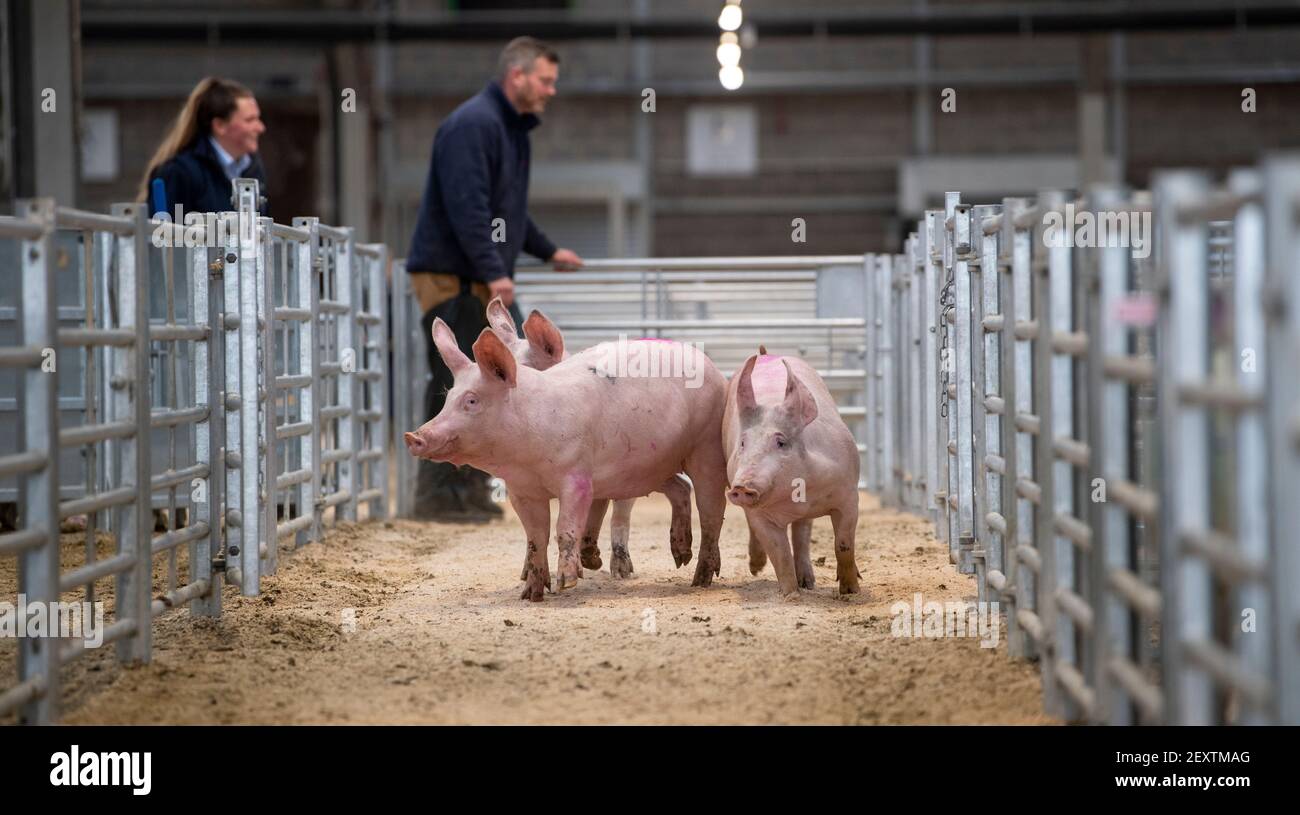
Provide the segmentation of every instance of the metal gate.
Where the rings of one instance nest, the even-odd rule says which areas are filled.
[[[8,326],[0,327],[0,404],[16,408],[4,438],[13,446],[0,456],[0,485],[18,500],[17,529],[0,534],[0,556],[18,556],[20,604],[51,604],[76,594],[98,603],[97,582],[113,576],[111,622],[103,629],[103,643],[115,643],[121,661],[149,661],[153,618],[186,602],[195,614],[219,615],[223,583],[256,596],[262,576],[274,573],[279,539],[319,540],[329,506],[342,518],[383,517],[387,510],[388,427],[386,417],[387,253],[383,246],[356,244],[351,231],[300,218],[291,228],[258,216],[256,181],[234,182],[234,210],[184,225],[148,219],[141,204],[117,204],[109,216],[59,207],[47,199],[21,203],[18,217],[0,219],[0,279],[13,282]],[[58,716],[59,668],[87,651],[87,640],[56,633],[18,639],[18,683],[0,692],[0,716],[16,709],[24,722],[50,722]],[[84,516],[84,555],[60,535],[60,524]],[[167,528],[155,533],[151,508],[167,507]]]

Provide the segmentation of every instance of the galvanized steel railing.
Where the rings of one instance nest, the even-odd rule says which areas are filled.
[[[958,570],[975,575],[981,600],[998,601],[1007,613],[1010,653],[1039,659],[1047,712],[1069,720],[1116,723],[1300,723],[1300,386],[1294,363],[1300,353],[1300,158],[1286,155],[1232,174],[1225,189],[1213,189],[1201,173],[1160,174],[1151,195],[1100,186],[1078,201],[1057,192],[973,208],[949,192],[943,210],[928,211],[894,263],[877,268],[879,339],[867,350],[879,384],[869,392],[869,487],[897,505],[929,516]],[[1147,258],[1123,241],[1093,247],[1046,240],[1048,216],[1086,211],[1126,219],[1153,218],[1155,251]],[[894,350],[901,346],[909,362],[899,366]]]
[[[387,514],[388,425],[386,419],[387,251],[380,245],[357,245],[352,232],[299,218],[291,228],[258,216],[256,181],[234,182],[234,210],[193,225],[148,219],[141,204],[118,204],[109,215],[66,209],[44,200],[22,202],[17,218],[0,218],[0,243],[17,244],[16,264],[4,279],[15,281],[15,336],[0,346],[0,367],[18,375],[0,383],[0,396],[19,406],[13,453],[0,455],[0,487],[18,498],[18,528],[0,535],[0,555],[20,558],[18,591],[28,604],[55,602],[74,592],[95,603],[97,581],[115,576],[112,617],[103,634],[124,662],[150,659],[152,618],[186,602],[195,614],[219,615],[222,585],[237,585],[244,595],[258,595],[261,576],[274,573],[279,540],[319,541],[329,507],[337,518],[356,519],[361,504],[372,518]],[[16,709],[24,722],[49,722],[57,718],[60,667],[86,652],[85,640],[48,636],[19,639],[17,684],[0,692],[0,715]],[[61,568],[60,522],[85,516],[85,553],[77,567]],[[77,291],[79,306],[60,309],[58,292]],[[166,529],[154,535],[153,509],[166,509]],[[111,536],[113,554],[100,558],[101,531]],[[59,403],[63,383],[81,391],[76,399]],[[166,556],[164,572],[156,577],[157,556]],[[73,470],[67,484],[60,484],[60,470]]]

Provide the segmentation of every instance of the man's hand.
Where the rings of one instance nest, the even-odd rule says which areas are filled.
[[[506,276],[490,282],[487,284],[490,292],[493,297],[500,297],[504,306],[508,307],[513,303],[515,286],[512,278]]]
[[[578,269],[583,265],[583,261],[581,257],[571,250],[564,248],[559,248],[549,260],[557,271],[572,271]]]

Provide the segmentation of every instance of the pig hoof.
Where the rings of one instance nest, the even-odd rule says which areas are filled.
[[[587,569],[598,570],[602,567],[603,563],[596,540],[591,538],[584,538],[582,542],[581,554],[580,554],[582,566]]]
[[[688,544],[684,549],[676,546],[674,541],[672,548],[672,554],[676,567],[680,567],[689,563],[692,560],[693,554]]]
[[[752,575],[758,575],[765,567],[767,563],[767,559],[765,554],[751,555],[749,563],[749,568]]]
[[[810,572],[800,576],[798,580],[799,589],[813,589],[815,586],[815,576]]]
[[[841,595],[856,594],[860,593],[860,586],[858,581],[855,579],[851,581],[847,580],[841,580],[839,584],[839,592]]]
[[[525,586],[520,596],[520,600],[527,600],[533,602],[542,602],[545,589],[550,587],[547,585],[550,581],[544,581],[534,575],[529,575],[525,583]]]
[[[714,576],[719,573],[720,568],[714,565],[706,558],[702,555],[698,562],[692,585],[699,587],[706,587],[710,586]]]
[[[800,602],[801,596],[798,587],[788,590],[781,590],[781,600],[788,603]]]
[[[676,526],[670,530],[670,547],[676,566],[680,567],[689,563],[693,559],[692,548],[693,541],[689,523],[684,529]]]
[[[612,577],[619,578],[625,578],[630,577],[633,573],[633,566],[630,557],[626,551],[615,548],[612,554],[610,566],[610,572]]]

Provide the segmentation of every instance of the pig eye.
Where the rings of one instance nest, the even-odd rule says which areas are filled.
[[[472,394],[467,394],[463,401],[463,406],[467,409],[474,408],[479,404],[476,395]]]
[[[787,446],[785,438],[783,436],[777,435],[775,438],[776,445],[779,449],[783,449]]]

